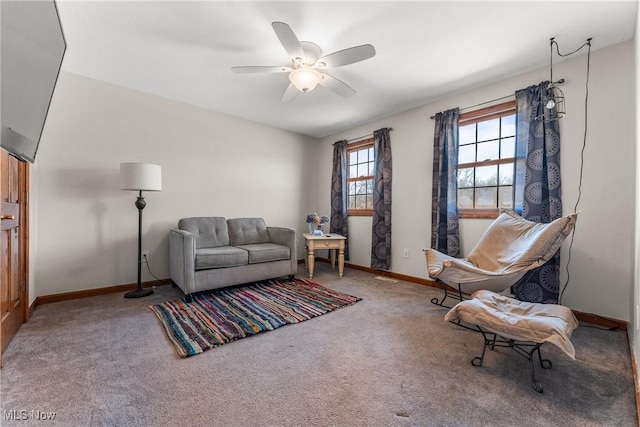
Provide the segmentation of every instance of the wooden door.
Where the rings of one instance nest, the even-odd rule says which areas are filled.
[[[7,346],[21,325],[26,321],[28,300],[27,277],[27,205],[26,200],[28,184],[28,164],[11,156],[4,150],[0,150],[0,222],[1,226],[0,245],[1,256],[0,261],[0,364],[2,352]]]

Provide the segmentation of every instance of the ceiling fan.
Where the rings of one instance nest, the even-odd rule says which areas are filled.
[[[328,68],[335,68],[359,62],[373,57],[376,53],[374,47],[368,44],[353,47],[331,53],[323,56],[320,47],[314,43],[306,41],[299,41],[297,37],[288,24],[281,22],[273,22],[272,26],[281,43],[291,58],[292,66],[240,66],[232,67],[232,71],[239,73],[289,73],[290,83],[283,95],[282,101],[287,102],[295,98],[298,92],[308,92],[314,89],[318,84],[344,97],[350,97],[356,94],[354,89],[340,80],[323,71]]]

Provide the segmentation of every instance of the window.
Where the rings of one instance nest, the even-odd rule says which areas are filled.
[[[461,114],[459,122],[459,140],[457,184],[458,209],[460,217],[491,218],[497,217],[500,208],[513,208],[514,163],[515,145],[515,100],[497,105]]]
[[[355,216],[372,216],[374,164],[374,153],[373,138],[369,138],[349,145],[347,148],[348,162],[347,192],[348,202],[348,215]]]

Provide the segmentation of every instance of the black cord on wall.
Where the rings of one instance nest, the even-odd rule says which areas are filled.
[[[588,47],[586,73],[585,94],[584,117],[584,125],[583,142],[581,152],[580,170],[579,175],[578,194],[573,212],[577,214],[579,204],[582,194],[582,187],[584,167],[584,156],[587,142],[588,122],[588,106],[589,88],[590,62],[591,42],[592,38],[588,38],[584,44],[574,51],[568,54],[562,55],[559,51],[558,45],[552,38],[552,44],[555,44],[557,54],[562,57],[569,56],[577,52],[586,46]],[[567,278],[558,299],[558,304],[560,304],[563,296],[569,284],[570,274],[569,266],[571,261],[571,255],[576,229],[577,222],[572,231],[570,242],[566,267]]]
[[[151,271],[148,258],[146,254],[143,255],[144,259],[145,264],[146,263],[148,271],[150,274],[152,276],[158,281],[162,280],[160,279],[151,272],[153,271]]]

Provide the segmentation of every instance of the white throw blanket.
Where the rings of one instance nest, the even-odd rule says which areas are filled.
[[[481,290],[474,293],[471,300],[462,301],[451,309],[445,316],[445,321],[454,321],[459,320],[482,327],[503,337],[509,339],[539,343],[551,342],[575,360],[575,350],[570,338],[574,329],[578,326],[578,322],[570,309],[561,305],[523,302],[489,291]]]

